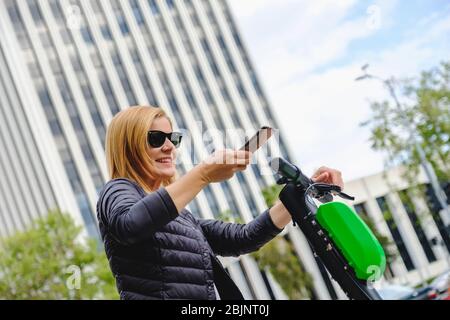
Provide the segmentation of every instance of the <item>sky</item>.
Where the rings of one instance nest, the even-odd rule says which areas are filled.
[[[401,78],[417,76],[422,71],[437,65],[441,61],[450,60],[450,0],[390,0],[368,1],[344,0],[227,0],[266,94],[279,121],[280,129],[294,155],[295,162],[309,176],[322,165],[338,169],[342,172],[345,182],[383,171],[384,154],[372,150],[369,141],[370,129],[359,124],[371,117],[370,102],[385,99],[388,95],[381,83],[373,80],[353,81],[362,73],[360,67],[369,62],[368,71],[383,78],[393,76]]]

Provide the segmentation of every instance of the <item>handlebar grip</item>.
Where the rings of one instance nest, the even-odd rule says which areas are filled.
[[[271,160],[270,163],[271,168],[277,173],[283,177],[287,178],[288,180],[292,182],[301,184],[305,189],[313,182],[309,178],[304,175],[299,168],[292,164],[282,158],[277,157]]]

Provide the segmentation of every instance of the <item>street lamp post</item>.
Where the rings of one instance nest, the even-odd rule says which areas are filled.
[[[414,134],[415,130],[410,122],[405,118],[403,118],[403,126],[407,129],[410,136],[411,141],[413,141],[415,147],[419,155],[420,160],[421,164],[430,183],[437,198],[441,208],[445,212],[447,217],[447,221],[446,225],[450,225],[450,211],[447,202],[447,198],[440,185],[434,170],[432,166],[427,159],[424,151],[418,140]],[[401,113],[404,114],[403,108],[396,95],[391,79],[383,79],[375,75],[370,74],[367,72],[368,64],[366,64],[361,68],[364,74],[356,78],[355,81],[359,81],[369,79],[373,79],[381,81],[388,89],[391,96],[395,102],[396,106]]]

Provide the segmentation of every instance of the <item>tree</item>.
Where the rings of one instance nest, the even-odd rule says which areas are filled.
[[[401,108],[391,101],[371,102],[372,117],[360,125],[370,127],[371,131],[370,139],[374,150],[387,152],[388,156],[385,163],[386,168],[400,165],[404,167],[404,177],[410,186],[409,190],[414,197],[427,199],[432,215],[439,215],[441,205],[437,200],[432,189],[416,181],[422,163],[416,145],[416,141],[422,148],[426,158],[433,168],[440,184],[444,189],[450,180],[450,163],[449,159],[450,145],[450,62],[442,62],[438,66],[422,72],[419,78],[405,79],[398,80],[393,78],[384,81],[390,88],[391,92],[396,91],[402,94]],[[420,219],[428,215],[428,211],[416,207],[416,212]],[[415,136],[411,137],[411,130]]]
[[[50,212],[43,218],[38,219],[26,230],[3,240],[0,245],[0,297],[4,299],[118,299],[115,281],[109,268],[107,260],[103,250],[99,250],[97,241],[90,239],[81,239],[79,235],[83,228],[76,226],[71,216],[56,210]]]
[[[398,109],[396,105],[390,101],[372,102],[371,107],[373,114],[370,119],[360,125],[370,126],[372,149],[387,152],[389,156],[386,162],[387,167],[399,165],[404,165],[407,169],[405,173],[409,181],[413,182],[418,173],[421,163],[417,150],[414,145],[414,141],[405,127],[406,123],[413,129],[416,136],[425,153],[427,159],[433,167],[440,182],[444,183],[450,180],[450,160],[449,155],[450,147],[450,62],[443,62],[438,66],[422,73],[419,79],[405,79],[397,80],[393,78],[388,80],[395,88],[403,94],[402,110]]]
[[[269,271],[280,285],[289,298],[293,300],[306,299],[310,298],[313,286],[313,281],[311,275],[305,271],[303,266],[302,266],[291,242],[282,236],[278,236],[264,246],[259,250],[251,254],[255,259],[262,270]]]
[[[282,236],[278,236],[256,252],[252,253],[253,256],[262,270],[268,270],[280,285],[289,298],[294,300],[310,298],[313,288],[313,281],[311,275],[305,271],[297,255],[291,242],[286,238]],[[274,185],[264,189],[263,193],[266,203],[269,207],[273,206],[277,200],[282,187],[278,185]]]

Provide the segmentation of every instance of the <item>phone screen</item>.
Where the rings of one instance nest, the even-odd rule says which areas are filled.
[[[272,136],[272,128],[268,127],[261,127],[258,132],[244,144],[245,145],[240,148],[240,150],[249,151],[253,153],[266,143],[268,139]]]

